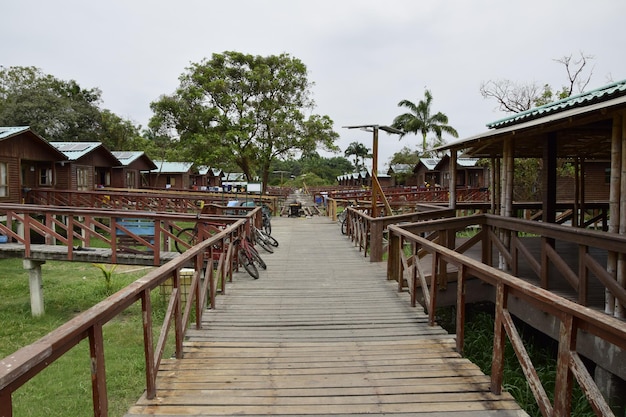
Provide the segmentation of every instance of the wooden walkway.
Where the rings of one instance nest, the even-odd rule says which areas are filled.
[[[324,217],[308,218],[273,218],[273,235],[281,242],[275,253],[262,256],[268,265],[258,281],[253,280],[244,272],[236,273],[225,295],[218,297],[218,309],[206,312],[202,330],[189,331],[182,360],[166,359],[162,365],[157,380],[157,397],[151,401],[142,396],[125,417],[168,416],[278,415],[282,416],[319,415],[349,416],[366,415],[479,417],[484,416],[526,416],[508,393],[497,397],[489,392],[489,379],[474,364],[456,354],[454,338],[439,327],[429,327],[422,307],[410,308],[407,293],[397,293],[396,285],[386,280],[385,264],[372,264],[341,234],[337,225]]]

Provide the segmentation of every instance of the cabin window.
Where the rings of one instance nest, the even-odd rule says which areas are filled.
[[[52,169],[50,168],[41,168],[40,170],[39,183],[41,186],[50,186],[53,184],[52,179]]]
[[[8,182],[7,167],[7,163],[1,162],[0,163],[0,197],[4,197],[8,196]]]
[[[89,190],[89,169],[85,168],[77,168],[77,187],[78,191],[85,191]]]
[[[605,170],[604,183],[606,184],[610,184],[611,172],[611,168],[606,168]]]

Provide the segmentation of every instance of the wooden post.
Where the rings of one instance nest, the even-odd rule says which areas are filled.
[[[609,211],[610,215],[608,225],[608,233],[619,233],[620,194],[622,171],[622,156],[623,140],[621,132],[622,130],[622,116],[615,116],[613,119],[612,128],[610,184],[609,207]],[[607,272],[617,279],[617,252],[609,252],[607,259]],[[608,314],[613,314],[615,306],[615,297],[607,288],[605,291],[605,312]]]
[[[619,235],[626,235],[626,152],[623,151],[626,149],[626,123],[624,123],[624,113],[620,119],[621,125],[621,129],[617,129],[620,136],[622,145],[621,166],[620,196],[619,221]],[[621,288],[626,288],[626,260],[621,253],[618,259],[617,277],[616,278]],[[614,316],[620,318],[626,318],[626,306],[622,305],[614,296]]]
[[[557,151],[557,138],[555,133],[549,133],[543,151],[543,165],[542,176],[543,185],[542,208],[543,209],[542,220],[545,223],[555,223],[556,217],[556,173]]]
[[[457,198],[456,193],[457,171],[457,149],[450,149],[450,165],[449,170],[450,174],[449,193],[449,206],[452,210],[456,208],[456,200]]]
[[[146,372],[146,396],[149,400],[155,398],[156,394],[156,381],[155,358],[153,340],[152,317],[151,301],[150,296],[150,290],[142,291],[141,297],[143,325],[144,349]]]
[[[370,223],[370,262],[381,262],[383,259],[383,224],[381,220],[374,218]]]
[[[94,417],[104,417],[108,416],[108,403],[106,383],[106,376],[104,352],[104,342],[101,324],[94,324],[89,330],[89,339],[91,362],[91,370],[92,390]]]
[[[373,182],[377,182],[378,156],[378,134],[379,130],[378,126],[373,126],[373,142],[372,165],[372,172]],[[372,187],[371,210],[371,217],[378,218],[378,209],[377,205],[378,195],[379,190],[375,187]]]

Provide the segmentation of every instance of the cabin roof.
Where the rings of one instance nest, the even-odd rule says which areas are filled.
[[[114,163],[114,165],[121,165],[121,163],[101,142],[51,142],[49,143],[66,156],[71,161],[76,161],[92,152],[99,150],[103,151]]]
[[[143,159],[146,163],[152,169],[156,169],[157,167],[151,159],[142,151],[112,151],[112,154],[120,161],[123,166],[127,167],[134,162],[138,160]]]
[[[33,131],[31,129],[29,126],[0,126],[0,140],[8,139],[18,135],[24,134],[33,139],[39,142],[41,146],[45,147],[55,155],[55,160],[60,161],[67,161],[68,159],[66,155],[61,152],[55,147],[43,138]]]
[[[189,173],[194,163],[188,162],[181,162],[159,161],[153,161],[156,166],[156,171],[162,173]]]

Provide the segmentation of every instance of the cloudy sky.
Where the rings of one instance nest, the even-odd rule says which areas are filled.
[[[294,0],[117,0],[95,1],[73,0],[3,0],[0,30],[0,66],[34,66],[60,79],[77,81],[83,88],[101,88],[104,108],[145,127],[151,115],[148,103],[174,91],[185,68],[218,52],[233,51],[265,56],[286,53],[301,60],[307,66],[316,105],[315,113],[331,116],[341,138],[338,144],[343,151],[353,140],[372,146],[372,133],[341,128],[348,125],[373,124],[387,125],[404,110],[396,106],[403,98],[418,103],[428,88],[433,96],[433,111],[443,111],[463,139],[486,130],[485,124],[505,116],[495,110],[495,102],[484,99],[478,91],[482,81],[506,79],[521,83],[547,83],[558,88],[566,82],[564,66],[553,61],[567,55],[592,54],[593,74],[589,89],[626,78],[626,32],[623,28],[626,4],[623,0],[318,0],[314,1]],[[415,147],[422,139],[409,134],[400,141],[397,137],[380,134],[379,167],[383,169],[391,155],[405,146]]]

